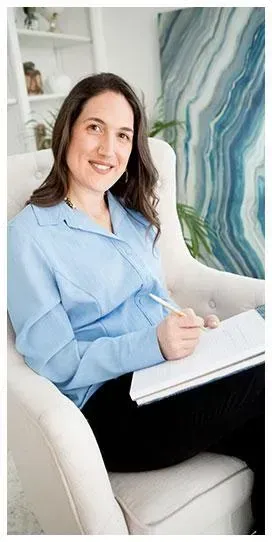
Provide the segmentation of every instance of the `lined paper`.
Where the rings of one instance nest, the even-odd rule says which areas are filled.
[[[233,365],[242,360],[259,355],[264,352],[265,344],[265,322],[258,312],[253,309],[234,316],[220,323],[218,328],[208,330],[207,333],[201,335],[200,340],[193,354],[182,359],[173,361],[167,361],[152,367],[134,372],[131,386],[130,395],[133,400],[156,393],[161,390],[176,386],[178,384],[184,383],[183,388],[186,388],[186,383],[201,376],[200,382],[206,382],[214,378],[215,371],[221,371],[225,368],[224,374],[228,374],[227,367]]]

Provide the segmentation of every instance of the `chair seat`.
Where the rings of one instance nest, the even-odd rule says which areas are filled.
[[[253,481],[253,474],[244,462],[236,458],[210,453],[202,453],[178,465],[155,471],[136,473],[109,473],[110,479],[115,497],[123,511],[130,534],[150,535],[155,534],[215,534],[226,533],[226,527],[230,534],[239,534],[242,529],[249,530],[252,519],[251,509],[245,515],[245,508],[250,508],[249,502]]]

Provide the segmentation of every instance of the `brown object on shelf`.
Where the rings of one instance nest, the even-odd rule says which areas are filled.
[[[47,149],[51,147],[51,137],[47,135],[46,128],[46,127],[43,123],[39,123],[34,127],[36,142],[37,150]]]
[[[43,88],[42,80],[40,71],[35,69],[35,64],[32,62],[25,62],[23,64],[26,82],[27,91],[29,95],[37,95],[42,94],[44,93]]]

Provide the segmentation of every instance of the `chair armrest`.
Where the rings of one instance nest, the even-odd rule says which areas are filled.
[[[265,303],[265,281],[261,279],[256,279],[214,269],[204,265],[190,256],[183,259],[182,264],[176,272],[175,279],[170,287],[172,292],[173,299],[182,307],[191,306],[198,315],[204,316],[211,313],[217,314],[220,319],[224,319],[243,311],[256,307]]]
[[[9,443],[23,486],[27,498],[31,504],[33,511],[46,534],[128,534],[127,527],[121,510],[114,497],[106,469],[92,430],[80,410],[51,383],[28,368],[11,343],[8,353],[9,358],[8,383],[8,419]]]

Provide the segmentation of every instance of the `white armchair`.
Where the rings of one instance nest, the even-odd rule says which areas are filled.
[[[15,350],[13,331],[9,325],[8,348],[8,445],[12,452],[26,496],[45,534],[143,534],[245,534],[250,530],[252,519],[250,502],[253,474],[240,459],[204,452],[174,467],[145,473],[107,473],[93,432],[79,409],[50,382],[32,371]],[[158,191],[160,198],[159,210],[162,226],[160,245],[166,284],[174,300],[182,306],[192,306],[199,314],[216,313],[221,319],[264,303],[264,281],[239,276],[208,268],[192,258],[183,240],[175,205],[175,153],[168,144],[153,138],[150,142],[151,153],[160,176]],[[8,214],[9,218],[19,211],[34,188],[40,184],[50,169],[52,158],[51,149],[32,153],[8,157]]]

